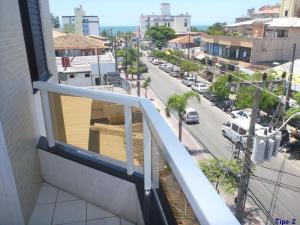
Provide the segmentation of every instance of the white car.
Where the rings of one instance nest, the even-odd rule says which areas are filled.
[[[243,109],[245,110],[240,110],[232,111],[231,113],[231,117],[234,118],[245,118],[250,120],[251,118],[252,110],[250,109]],[[257,116],[256,123],[260,123],[261,121],[262,120],[258,117]]]
[[[195,80],[194,78],[190,77],[185,77],[182,81],[183,84],[189,87],[190,87],[194,84]]]
[[[191,86],[192,90],[196,91],[200,93],[208,92],[209,89],[208,88],[205,84],[201,83],[196,83]]]
[[[198,124],[199,122],[199,115],[195,109],[191,107],[190,108],[186,108],[185,112],[184,113],[184,119],[185,123],[190,124],[190,123],[194,123]]]

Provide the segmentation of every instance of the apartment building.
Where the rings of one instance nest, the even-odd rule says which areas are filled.
[[[280,13],[280,17],[300,17],[300,0],[282,0]]]
[[[86,16],[81,4],[79,8],[75,8],[74,11],[75,16],[62,16],[62,22],[64,27],[64,31],[68,33],[75,33],[87,36],[88,35],[94,35],[99,36],[100,33],[99,18],[98,16]]]
[[[281,5],[279,4],[275,4],[277,5],[265,5],[261,7],[256,11],[255,8],[248,9],[247,11],[247,15],[236,18],[236,23],[244,22],[247,21],[260,18],[278,18],[280,15]]]
[[[253,64],[260,63],[265,63],[277,61],[278,62],[290,61],[292,54],[292,47],[294,43],[300,46],[300,18],[292,18],[259,19],[235,24],[228,25],[227,28],[228,33],[227,36],[214,36],[208,35],[203,37],[202,40],[204,43],[204,52],[227,60],[231,60],[236,63],[240,61]],[[300,57],[300,51],[296,50],[296,58]]]
[[[59,224],[106,224],[111,225],[140,224],[145,225],[178,224],[235,225],[239,224],[229,209],[221,200],[218,194],[164,120],[150,100],[133,96],[58,84],[52,35],[52,31],[48,1],[44,0],[2,1],[4,9],[2,13],[0,40],[0,151],[0,224],[10,225]]]
[[[170,3],[161,3],[161,6],[160,11],[161,11],[160,15],[144,15],[142,14],[140,18],[140,34],[143,38],[145,34],[148,29],[153,26],[166,26],[171,28],[175,30],[176,33],[185,33],[190,32],[191,22],[191,17],[190,15],[186,13],[187,14],[172,15],[171,12],[170,7]]]

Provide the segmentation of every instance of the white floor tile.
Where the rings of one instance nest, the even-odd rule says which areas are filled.
[[[50,185],[43,185],[41,189],[38,197],[37,204],[54,203],[55,203],[57,195],[58,189]]]
[[[86,224],[85,220],[84,222],[79,222],[71,223],[59,224],[62,225],[86,225]]]
[[[51,204],[47,204],[39,205],[35,206],[35,207],[31,216],[31,218],[28,224],[29,225],[51,225],[51,223],[54,211],[55,204],[53,203]]]
[[[87,221],[87,225],[120,225],[120,218],[118,217],[110,217],[112,218],[107,218],[99,219],[95,220]]]
[[[57,203],[55,209],[53,220],[53,224],[57,224],[68,223],[84,221],[86,220],[86,202],[82,200],[75,200],[77,201],[73,201]]]
[[[63,190],[59,190],[57,200],[57,202],[70,201],[74,200],[78,200],[79,198],[64,191]]]
[[[132,223],[126,220],[121,218],[121,225],[134,225],[134,223]]]
[[[91,220],[104,218],[109,217],[114,217],[115,215],[102,209],[95,206],[89,203],[87,205],[87,220]]]

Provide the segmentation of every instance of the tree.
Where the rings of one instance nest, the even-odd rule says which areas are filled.
[[[198,93],[191,91],[190,91],[180,95],[175,94],[169,97],[167,104],[166,110],[166,114],[169,118],[170,116],[170,111],[173,110],[177,112],[179,119],[179,139],[181,142],[182,138],[182,128],[184,117],[184,113],[187,106],[189,100],[193,98],[196,98],[197,101],[200,102],[200,97]]]
[[[101,31],[101,36],[104,37],[108,37],[108,34],[106,30],[102,30],[104,31]]]
[[[208,29],[207,33],[210,35],[225,35],[225,31],[224,26],[228,24],[226,23],[222,23],[218,22],[212,25],[213,26],[208,27]]]
[[[239,108],[251,108],[253,104],[253,101],[256,88],[252,86],[248,86],[246,87],[242,87],[237,93],[236,107]],[[259,109],[260,109],[267,112],[269,114],[271,113],[272,109],[274,109],[276,106],[278,102],[278,101],[277,97],[274,96],[267,92],[263,91],[262,91],[259,105]]]
[[[150,87],[151,79],[150,77],[147,77],[144,82],[142,86],[144,88],[145,92],[145,96],[147,99],[147,89]]]
[[[60,21],[58,16],[56,16],[54,20],[54,28],[59,28],[60,26]]]
[[[208,159],[210,160],[200,161],[199,164],[202,171],[211,183],[214,184],[216,189],[219,194],[220,192],[220,188],[221,188],[226,192],[231,194],[235,191],[238,186],[238,183],[236,179],[236,175],[241,172],[242,165],[238,163],[234,160],[229,160],[221,159],[223,160],[212,159]]]
[[[180,68],[182,73],[188,72],[186,73],[194,72],[198,72],[200,70],[200,66],[197,64],[186,60],[182,60],[180,64]]]
[[[161,49],[166,46],[168,41],[176,37],[175,32],[172,28],[164,26],[152,26],[146,31],[145,36],[151,40],[157,48]]]
[[[229,97],[230,92],[230,88],[227,85],[228,80],[227,76],[219,76],[215,82],[210,86],[209,90],[215,94],[219,100],[221,100]]]
[[[196,27],[192,26],[191,28],[191,32],[200,32],[200,30]]]

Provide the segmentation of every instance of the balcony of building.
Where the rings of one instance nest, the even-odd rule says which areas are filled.
[[[239,224],[232,213],[221,199],[184,147],[178,140],[150,100],[133,96],[44,82],[34,82],[34,88],[40,90],[42,102],[42,107],[46,133],[46,137],[41,137],[38,146],[38,150],[44,183],[31,219],[31,224],[86,224],[143,224],[147,225],[172,224],[231,225]]]

